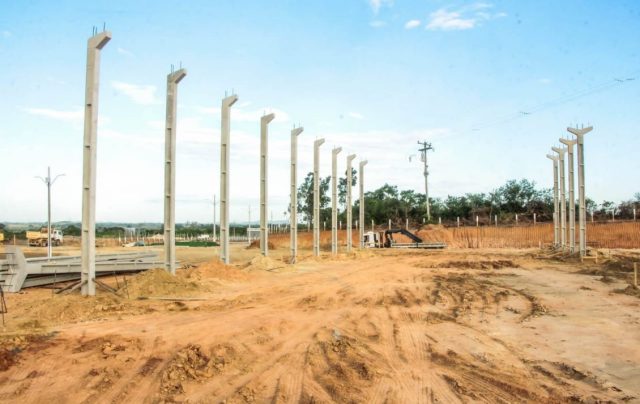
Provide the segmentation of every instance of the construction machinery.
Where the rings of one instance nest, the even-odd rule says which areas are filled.
[[[376,232],[372,231],[366,232],[363,237],[363,244],[365,248],[407,248],[430,249],[442,249],[447,247],[446,243],[438,242],[430,242],[426,243],[419,237],[405,229],[399,228],[401,229],[390,229],[383,231]],[[393,234],[399,233],[407,237],[413,241],[410,243],[399,243],[394,240]]]
[[[46,227],[44,227],[39,231],[27,231],[26,236],[29,246],[37,246],[46,247],[48,244],[48,232]],[[61,230],[56,229],[52,229],[51,240],[52,245],[57,246],[61,245],[63,242],[63,234]]]

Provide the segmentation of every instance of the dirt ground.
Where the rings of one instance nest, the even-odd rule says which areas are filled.
[[[640,295],[629,285],[631,262],[640,260],[640,251],[602,251],[599,263],[563,259],[538,249],[451,249],[444,251],[378,250],[312,258],[310,250],[301,250],[298,265],[287,265],[287,242],[276,243],[270,258],[259,257],[257,250],[234,244],[231,267],[216,262],[216,248],[178,248],[178,258],[185,267],[174,278],[159,270],[105,280],[120,291],[117,296],[101,291],[96,298],[54,295],[50,289],[39,288],[5,296],[9,310],[0,337],[0,402],[305,402],[420,403],[443,402],[640,402]]]

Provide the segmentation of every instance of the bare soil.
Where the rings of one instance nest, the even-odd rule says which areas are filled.
[[[217,262],[215,248],[178,248],[178,257],[185,266],[174,279],[157,270],[124,278],[105,280],[120,291],[115,295],[102,292],[95,298],[53,295],[49,289],[31,289],[7,296],[9,311],[0,338],[0,402],[306,402],[418,403],[441,402],[640,402],[640,300],[637,294],[616,293],[629,287],[629,262],[636,259],[638,251],[606,251],[598,264],[554,257],[539,250],[507,250],[454,249],[439,252],[379,250],[312,258],[309,250],[302,250],[297,265],[288,265],[288,244],[272,239],[275,246],[269,258],[262,258],[244,245],[233,246],[231,267]],[[605,273],[611,282],[600,281]]]

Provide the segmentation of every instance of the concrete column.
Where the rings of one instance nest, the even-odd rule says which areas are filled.
[[[275,118],[275,114],[269,114],[261,117],[261,137],[260,176],[260,248],[263,256],[268,256],[268,230],[267,226],[268,204],[268,145],[267,139],[268,131],[268,124]]]
[[[176,148],[176,127],[177,105],[177,85],[186,75],[186,69],[182,69],[170,73],[167,77],[166,112],[165,138],[164,193],[164,236],[165,270],[175,276],[176,268],[175,241],[175,170]]]
[[[573,146],[578,142],[575,140],[559,139],[561,143],[565,144],[567,146],[568,154],[568,166],[569,176],[568,180],[569,194],[569,250],[572,254],[575,252],[575,213],[574,168],[574,157]]]
[[[320,146],[326,141],[323,139],[317,139],[314,143],[314,165],[313,190],[314,194],[313,205],[313,252],[314,256],[320,256],[320,177],[319,170]]]
[[[347,214],[346,230],[347,234],[347,252],[351,252],[352,246],[352,161],[356,158],[355,154],[347,156],[347,202],[346,206]]]
[[[297,136],[303,132],[304,128],[301,127],[297,128],[293,128],[291,132],[291,150],[290,183],[290,263],[293,264],[296,262],[297,252]]]
[[[359,163],[359,223],[361,224],[359,227],[359,245],[361,249],[364,248],[364,242],[363,244],[364,234],[365,206],[364,193],[364,166],[369,162],[366,160],[364,160]]]
[[[95,219],[96,185],[97,135],[99,88],[100,50],[111,40],[111,33],[106,31],[95,35],[88,39],[87,52],[85,102],[83,154],[82,219],[81,254],[82,271],[81,276],[81,292],[83,296],[95,296]]]
[[[220,149],[221,153],[220,162],[220,252],[220,260],[226,264],[230,264],[229,237],[229,192],[230,180],[229,176],[230,156],[230,108],[239,100],[236,94],[223,98],[221,110],[221,138]]]
[[[586,213],[585,190],[584,143],[584,135],[592,130],[594,128],[590,126],[586,128],[582,127],[581,129],[568,127],[566,130],[576,136],[578,157],[577,163],[578,167],[579,219],[579,247],[581,256],[586,256]]]
[[[553,163],[553,198],[554,208],[553,212],[554,234],[554,247],[558,248],[560,236],[559,225],[559,216],[558,212],[559,208],[558,185],[558,157],[554,155],[546,155]]]
[[[560,206],[560,221],[559,219],[560,227],[560,241],[562,250],[565,250],[567,246],[566,235],[566,203],[565,180],[565,160],[564,156],[567,151],[567,148],[560,148],[552,147],[552,150],[558,154],[559,160],[559,170],[560,180],[559,184]]]
[[[332,150],[332,223],[331,227],[332,231],[332,239],[331,246],[332,250],[332,255],[336,255],[338,251],[337,216],[337,179],[338,181],[337,172],[337,155],[342,151],[342,147],[337,147]]]

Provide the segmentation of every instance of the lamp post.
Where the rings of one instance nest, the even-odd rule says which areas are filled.
[[[35,177],[40,179],[44,182],[47,187],[47,215],[48,219],[47,234],[48,241],[47,242],[47,257],[50,258],[52,257],[52,243],[51,234],[52,230],[51,221],[51,187],[59,177],[65,176],[65,174],[60,174],[52,179],[50,167],[47,167],[47,177],[44,178],[39,176]]]

